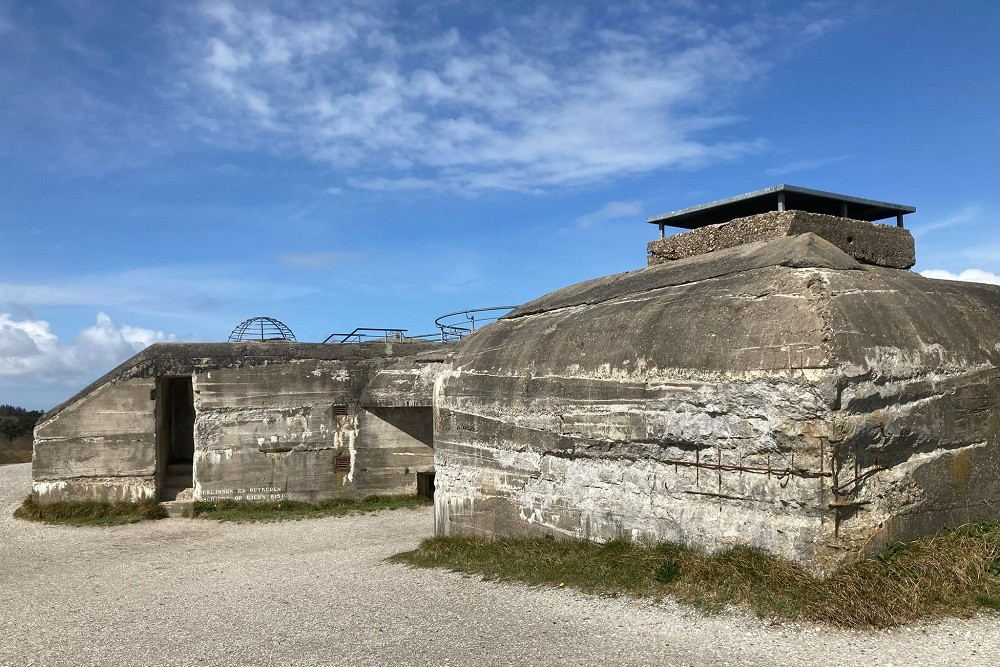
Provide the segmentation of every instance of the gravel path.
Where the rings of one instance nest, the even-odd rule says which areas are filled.
[[[69,528],[39,525],[12,519],[11,513],[30,488],[30,465],[0,466],[0,665],[587,665],[880,665],[997,665],[1000,659],[1000,620],[996,616],[949,622],[902,631],[871,633],[840,632],[792,624],[771,626],[741,614],[706,617],[674,605],[594,597],[563,590],[492,584],[448,572],[415,570],[382,562],[386,556],[415,547],[431,530],[430,510],[398,510],[363,516],[265,524],[236,525],[178,519],[109,528]]]

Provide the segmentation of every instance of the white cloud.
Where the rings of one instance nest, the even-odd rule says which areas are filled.
[[[844,21],[841,19],[823,18],[807,24],[803,27],[802,32],[808,36],[818,38],[835,29],[843,25]]]
[[[579,217],[574,220],[574,225],[580,229],[587,229],[611,220],[626,218],[634,218],[642,213],[642,204],[637,201],[614,201],[607,204],[597,211]]]
[[[15,320],[9,313],[0,313],[0,376],[25,378],[31,381],[71,385],[105,372],[153,343],[173,339],[163,332],[127,325],[117,326],[107,314],[99,312],[94,324],[79,332],[72,343],[63,343],[52,331],[48,322],[39,320]]]
[[[1000,285],[1000,275],[990,272],[978,269],[966,269],[957,274],[946,270],[934,269],[930,269],[919,272],[925,277],[935,279],[962,281],[983,283]]]
[[[816,169],[849,159],[850,155],[839,155],[822,158],[796,160],[781,166],[767,169],[764,173],[768,175],[782,176],[803,171],[812,170]]]
[[[224,145],[301,155],[351,173],[348,186],[378,190],[445,188],[459,191],[506,190],[528,191],[733,159],[761,148],[756,140],[717,141],[704,138],[704,131],[738,121],[724,110],[732,88],[761,75],[766,68],[758,53],[763,41],[756,27],[761,17],[724,27],[660,7],[618,13],[594,7],[562,14],[549,8],[537,14],[510,16],[511,9],[486,13],[457,27],[429,8],[409,13],[405,5],[376,4],[311,6],[308,11],[293,4],[272,7],[216,0],[182,16],[172,31],[174,100],[208,139]],[[790,15],[782,20],[788,31],[827,23]]]

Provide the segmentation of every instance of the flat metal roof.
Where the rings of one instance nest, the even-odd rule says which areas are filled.
[[[902,227],[902,216],[916,211],[915,207],[850,196],[784,184],[771,187],[651,217],[646,221],[651,224],[691,229],[726,222],[734,219],[771,211],[798,210],[868,221],[875,221],[895,217],[898,226]]]

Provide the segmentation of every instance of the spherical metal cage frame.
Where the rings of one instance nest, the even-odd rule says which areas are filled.
[[[254,340],[282,340],[296,342],[295,336],[288,326],[276,319],[265,316],[256,316],[243,321],[233,330],[229,337],[229,342],[240,342]]]

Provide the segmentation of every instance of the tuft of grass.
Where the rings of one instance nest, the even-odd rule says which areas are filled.
[[[45,523],[78,526],[111,526],[165,518],[167,514],[160,504],[152,500],[129,502],[78,501],[70,502],[39,503],[35,495],[31,493],[14,513],[16,518]]]
[[[749,610],[761,617],[804,620],[849,628],[883,628],[946,615],[968,616],[982,610],[1000,611],[1000,522],[986,522],[956,529],[913,542],[893,544],[872,558],[847,565],[825,578],[816,577],[799,565],[746,546],[709,554],[671,544],[642,545],[620,540],[603,544],[581,541],[541,539],[486,539],[466,537],[430,538],[416,550],[391,556],[390,561],[421,567],[438,567],[481,576],[486,580],[523,582],[532,585],[563,585],[596,594],[674,599],[710,612],[732,605]]]
[[[285,500],[274,502],[255,502],[226,500],[214,501],[196,501],[192,506],[188,516],[223,521],[247,522],[293,520],[333,516],[427,506],[433,504],[431,500],[423,497],[395,495],[397,496],[370,496],[359,499],[339,498],[315,502],[308,502]]]
[[[32,450],[12,449],[0,449],[0,465],[12,464],[29,463],[32,461]]]
[[[664,562],[655,569],[655,577],[658,582],[662,584],[669,584],[678,579],[681,573],[681,564],[676,560],[671,559]]]

